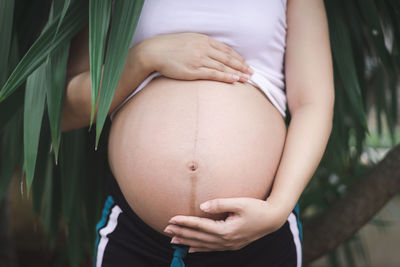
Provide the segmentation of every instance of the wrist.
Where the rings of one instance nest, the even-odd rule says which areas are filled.
[[[120,82],[123,88],[128,90],[130,93],[134,87],[135,88],[148,76],[154,71],[153,64],[147,60],[144,51],[142,47],[142,42],[141,42],[130,48],[128,58],[126,63],[124,67]]]
[[[290,203],[284,200],[283,200],[270,197],[265,200],[267,206],[271,207],[275,212],[276,215],[278,228],[279,228],[285,223],[288,218],[294,207],[294,205],[292,208]]]
[[[152,71],[150,67],[142,62],[142,58],[141,54],[137,48],[137,46],[133,46],[135,47],[130,48],[128,56],[121,75],[117,89],[115,92],[114,96],[109,112],[112,112],[116,107],[122,103],[131,92],[139,86],[139,84],[149,76]]]
[[[150,38],[143,40],[137,44],[132,48],[133,55],[133,59],[131,62],[131,68],[134,69],[139,69],[147,74],[146,75],[146,76],[153,72],[157,70],[157,62],[155,58],[148,51],[148,46],[151,38]]]

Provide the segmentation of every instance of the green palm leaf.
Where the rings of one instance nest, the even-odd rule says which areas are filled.
[[[109,41],[107,49],[101,88],[96,123],[96,150],[98,144],[101,132],[119,80],[127,57],[131,40],[137,25],[143,4],[143,0],[138,0],[134,1],[128,0],[120,0],[115,2],[113,17],[111,25]]]
[[[43,225],[45,230],[49,235],[50,245],[53,249],[56,242],[56,236],[58,228],[58,224],[61,214],[61,200],[60,179],[60,175],[58,170],[53,166],[51,157],[49,156],[47,159],[47,166],[45,175],[42,178],[41,184],[43,188],[43,195],[38,196],[38,198],[42,198],[44,204],[43,207]]]
[[[20,112],[14,116],[12,120],[8,123],[7,127],[7,131],[3,132],[5,134],[0,136],[1,138],[0,145],[2,149],[0,157],[1,157],[0,168],[0,200],[2,199],[8,187],[8,185],[14,173],[16,166],[19,161],[21,157],[22,147],[22,112]]]
[[[46,88],[47,100],[47,107],[50,124],[51,127],[52,147],[54,150],[55,160],[57,165],[58,160],[59,148],[61,137],[61,121],[63,101],[63,95],[65,84],[66,71],[70,45],[67,43],[58,47],[51,57],[49,62],[46,66],[47,79],[48,79]]]
[[[0,129],[2,129],[7,122],[12,118],[13,118],[16,111],[20,109],[23,105],[25,92],[24,87],[20,90],[19,90],[14,94],[9,97],[4,101],[0,105]],[[18,54],[19,46],[15,34],[12,39],[12,43],[8,57],[8,68],[7,73],[9,73],[9,70],[17,65],[19,58],[19,52]]]
[[[62,1],[64,2],[60,17],[58,21],[58,23],[52,42],[53,44],[59,29],[62,23],[66,13],[70,5],[70,0],[54,0],[53,3],[52,7],[52,11],[50,15],[49,22],[50,22],[54,19],[53,16],[54,13],[57,14],[59,13],[59,9],[61,5]],[[49,54],[47,58],[47,62],[49,60],[50,54]]]
[[[84,167],[86,164],[86,148],[85,144],[87,133],[86,129],[77,129],[63,134],[63,141],[61,149],[60,165],[61,177],[61,192],[62,212],[67,224],[69,236],[68,248],[68,252],[71,263],[71,266],[79,266],[79,262],[82,257],[84,249],[84,246],[81,241],[84,229],[82,222],[82,210],[83,186],[86,175]]]
[[[50,60],[48,60],[46,66],[47,88],[46,92],[47,102],[47,107],[50,125],[52,141],[52,147],[54,151],[55,160],[57,165],[58,160],[59,148],[61,137],[61,120],[63,101],[63,96],[69,51],[70,44],[67,42],[62,44],[49,55]],[[49,22],[53,21],[54,14],[62,13],[58,23],[56,34],[59,28],[71,1],[66,0],[61,11],[62,4],[62,0],[55,0],[53,3],[50,15]]]
[[[25,92],[24,115],[24,126],[23,130],[24,146],[24,163],[26,175],[27,192],[29,193],[32,182],[34,177],[38,146],[41,126],[45,104],[46,88],[46,72],[45,65],[43,64],[28,77]]]
[[[51,142],[49,125],[47,120],[44,120],[41,127],[40,131],[40,135],[38,145],[38,149],[36,159],[36,163],[34,177],[32,184],[32,202],[33,210],[35,214],[39,215],[42,207],[43,196],[45,188],[46,175],[53,171],[53,163],[48,161],[53,157],[49,151]],[[51,204],[49,203],[45,203],[46,206]]]
[[[91,111],[90,126],[92,125],[94,117],[96,104],[97,104],[101,77],[104,57],[104,53],[107,33],[109,26],[111,11],[111,1],[107,0],[90,0],[89,9],[89,46],[90,62],[91,92]]]
[[[333,3],[333,1],[327,1],[327,7],[333,12],[328,13],[330,25],[332,51],[336,73],[340,78],[342,80],[345,92],[358,119],[364,129],[367,129],[366,118],[364,107],[362,103],[361,92],[356,71],[352,49],[350,41],[350,35],[347,27],[344,21],[342,10],[337,3]]]
[[[87,24],[87,5],[86,1],[75,1],[68,10],[62,23],[59,30],[58,37],[52,43],[51,41],[57,29],[59,16],[58,15],[54,22],[49,25],[31,47],[21,60],[8,79],[0,92],[0,103],[7,97],[14,92],[39,65],[44,62],[48,54],[55,50],[59,45],[65,43]]]
[[[2,0],[0,3],[0,30],[1,34],[0,43],[0,86],[4,84],[7,74],[8,76],[8,62],[9,48],[11,43],[12,37],[11,33],[13,21],[14,7],[14,0]]]

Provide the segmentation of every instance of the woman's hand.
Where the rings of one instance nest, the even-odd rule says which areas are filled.
[[[169,78],[185,80],[206,79],[232,83],[236,81],[246,82],[252,72],[244,58],[227,45],[203,34],[193,33],[178,33],[176,34],[170,34],[158,35],[144,40],[137,44],[135,48],[141,59],[142,64],[153,71],[157,71]]]
[[[204,211],[208,213],[220,213],[229,212],[228,217],[224,220],[215,220],[192,216],[184,216],[180,215],[172,217],[164,231],[171,236],[173,236],[171,243],[182,244],[190,246],[189,252],[235,250],[240,249],[252,242],[262,237],[279,229],[287,220],[287,214],[278,207],[267,201],[253,198],[221,198],[205,202],[199,207]]]

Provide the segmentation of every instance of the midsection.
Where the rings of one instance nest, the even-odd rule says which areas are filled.
[[[231,84],[207,80],[185,81],[159,77],[151,82],[124,105],[114,116],[109,137],[109,161],[111,169],[129,205],[140,218],[158,232],[162,233],[170,218],[176,215],[192,215],[217,219],[223,219],[225,214],[210,215],[201,211],[199,205],[206,200],[225,197],[248,197],[264,199],[268,196],[281,156],[286,135],[286,127],[283,119],[279,112],[259,89],[247,83],[237,83]]]

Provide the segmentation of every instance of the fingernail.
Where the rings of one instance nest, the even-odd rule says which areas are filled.
[[[242,74],[241,76],[245,79],[247,80],[251,77],[250,76],[246,74]]]
[[[168,227],[164,229],[164,232],[169,234],[173,234],[173,233]]]
[[[177,221],[175,219],[171,219],[170,218],[169,223],[175,224]]]
[[[210,203],[208,202],[204,202],[206,203],[202,203],[200,206],[200,209],[204,210],[208,210],[210,207]]]
[[[248,67],[247,72],[251,74],[255,73],[254,72],[254,70],[252,68]]]
[[[180,243],[179,239],[178,239],[175,237],[174,236],[171,240],[171,243],[179,244]]]
[[[236,81],[240,79],[241,78],[237,75],[233,74],[232,76],[235,81],[236,79]]]

